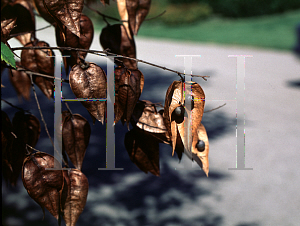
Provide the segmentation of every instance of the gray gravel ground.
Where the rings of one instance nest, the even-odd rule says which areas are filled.
[[[292,52],[267,50],[234,46],[221,46],[213,44],[202,44],[141,38],[136,38],[137,58],[180,71],[184,70],[183,59],[174,55],[202,55],[193,60],[193,74],[210,75],[207,82],[198,77],[194,80],[202,86],[206,95],[206,111],[226,103],[226,106],[212,112],[205,113],[203,119],[210,141],[210,177],[206,179],[201,171],[174,170],[178,165],[176,158],[164,157],[172,155],[169,147],[162,148],[161,165],[161,179],[141,173],[138,170],[112,174],[115,186],[105,183],[91,187],[86,208],[80,218],[78,225],[219,225],[237,226],[272,225],[299,226],[300,196],[300,175],[298,171],[300,160],[300,130],[300,60]],[[253,55],[253,58],[246,58],[245,95],[245,165],[254,170],[242,171],[229,171],[228,169],[236,166],[236,60],[227,55]],[[141,98],[164,103],[165,93],[169,85],[178,78],[175,74],[139,63],[145,77],[145,87]],[[2,194],[5,205],[12,209],[15,204],[19,212],[23,210],[15,197],[23,198],[27,195],[25,189],[12,192],[2,185]],[[50,46],[56,46],[52,28],[38,33],[38,38],[49,42]],[[9,215],[6,219],[6,225],[25,225],[25,216]],[[87,59],[104,65],[106,60],[89,54]],[[102,49],[99,44],[99,34],[96,34],[91,49]],[[53,220],[48,214],[42,225],[54,225],[44,222]],[[89,176],[91,186],[94,177]],[[133,196],[126,192],[134,190]],[[39,22],[37,28],[45,25]],[[41,210],[39,215],[37,220],[41,220]],[[188,161],[186,157],[181,162]],[[86,171],[91,169],[86,165]],[[135,199],[141,198],[140,203]],[[152,190],[148,191],[147,186]]]

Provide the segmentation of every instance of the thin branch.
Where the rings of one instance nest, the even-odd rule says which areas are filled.
[[[41,152],[39,150],[34,148],[31,146],[27,144],[26,143],[26,147],[27,147],[37,152]]]
[[[86,7],[92,11],[100,15],[101,16],[102,16],[106,23],[108,23],[105,18],[106,18],[119,22],[130,22],[127,20],[122,20],[109,16],[104,14],[99,11],[92,8],[87,4],[85,4]],[[157,18],[162,16],[162,15],[166,13],[166,10],[163,11],[163,12],[153,17],[144,19],[144,21],[149,21]]]
[[[12,34],[8,37],[11,38],[12,38],[22,35],[29,33],[31,33],[34,31],[25,31],[27,32],[22,32],[14,34]],[[48,28],[53,26],[53,24],[48,25],[46,26],[35,30],[34,32],[40,31]]]
[[[15,137],[13,138],[17,139],[17,137],[15,133],[11,132],[11,134]]]
[[[48,28],[54,26],[54,23],[50,24],[47,26],[40,28],[34,31],[40,31]]]
[[[44,74],[43,74],[36,72],[32,71],[21,66],[17,66],[17,69],[14,68],[9,65],[5,65],[7,68],[19,71],[22,71],[28,74],[31,74],[37,76],[53,79],[60,79],[62,82],[69,83],[69,80],[55,77]]]
[[[94,54],[99,55],[99,53],[107,54],[105,53],[107,52],[94,50],[84,49],[68,47],[47,47],[35,46],[31,46],[29,47],[21,47],[11,48],[12,51],[18,50],[31,49],[49,49],[54,50],[52,49],[60,50],[77,51],[87,52],[90,53]]]
[[[9,39],[12,38],[22,35],[29,33],[31,33],[31,31],[26,31],[28,32],[22,32],[14,34],[10,34],[9,37]]]
[[[42,121],[44,125],[45,129],[46,132],[51,142],[53,147],[56,152],[60,157],[60,155],[54,144],[54,143],[47,128],[47,125],[42,112],[37,96],[33,81],[32,74],[33,73],[29,73],[30,79],[31,79],[31,83],[34,95],[37,105],[41,118]],[[63,158],[61,158],[65,165],[67,165],[67,164]]]
[[[95,50],[82,49],[78,48],[66,47],[45,47],[33,46],[31,47],[20,47],[12,48],[12,51],[16,50],[31,49],[57,49],[62,50],[77,51],[81,51],[86,52],[100,56],[105,56],[103,57],[109,56],[113,56],[126,59],[133,60],[137,62],[140,62],[155,67],[165,70],[175,73],[181,77],[182,78],[181,74],[182,75],[186,74],[178,71],[177,71],[158,65],[142,60],[141,60],[134,58],[124,56],[109,52],[106,50],[101,51]],[[190,76],[195,77],[200,77],[206,81],[208,80],[206,78],[210,77],[211,76],[192,75]],[[99,55],[101,54],[106,54],[104,55]]]
[[[97,10],[90,8],[90,6],[86,4],[85,5],[86,7],[92,11],[98,14],[103,17],[104,21],[108,24],[108,23],[105,18],[106,18],[119,22],[128,22],[128,20],[122,20],[106,15],[102,13]]]
[[[115,56],[131,60],[135,60],[135,61],[150,65],[161,69],[176,73],[177,75],[181,77],[182,80],[184,78],[180,75],[182,75],[186,74],[175,70],[174,70],[158,65],[142,60],[137,59],[133,58],[120,55],[117,55],[104,50],[103,52],[106,52],[108,56],[109,55],[115,55]],[[193,75],[190,76],[195,77],[200,77],[206,81],[207,81],[206,77],[211,77],[209,76]]]
[[[21,111],[23,111],[29,113],[31,112],[29,110],[25,110],[12,104],[9,102],[1,98],[2,102],[3,100],[4,102],[12,107],[13,107]]]
[[[220,108],[226,105],[226,103],[222,105],[213,109],[206,111],[203,112],[206,113],[211,112]]]
[[[156,16],[149,18],[147,18],[143,21],[149,21],[157,18],[162,16],[162,15],[166,13],[166,10],[163,11],[163,12]]]
[[[71,115],[73,115],[73,114],[69,106],[65,100],[64,103]],[[64,99],[64,98],[63,97],[63,99]]]

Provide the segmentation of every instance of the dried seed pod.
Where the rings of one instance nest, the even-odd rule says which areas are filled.
[[[26,33],[28,33],[16,36],[16,38],[20,41],[23,46],[29,42],[32,34],[34,38],[35,36],[35,19],[33,11],[33,7],[29,1],[24,0],[20,0],[6,5],[1,11],[1,21],[5,19],[12,19],[17,18],[16,21],[15,26],[16,27],[11,30],[11,34]]]
[[[40,132],[40,124],[38,119],[34,116],[29,114],[25,114],[23,110],[15,113],[15,115],[12,121],[12,129],[14,136],[12,142],[11,149],[6,154],[6,162],[9,167],[6,171],[4,176],[7,182],[9,181],[12,185],[16,185],[21,171],[24,159],[26,156],[26,144],[30,145],[31,147],[35,146],[39,138]]]
[[[134,109],[131,119],[131,124],[135,127],[137,127],[142,130],[149,133],[149,135],[151,135],[157,139],[158,141],[163,143],[170,144],[169,138],[168,138],[166,134],[167,132],[166,128],[164,125],[163,118],[161,113],[157,112],[155,105],[151,101],[145,100],[141,100],[143,101],[138,101]]]
[[[54,53],[52,50],[48,49],[38,50],[40,49],[24,49],[21,53],[21,65],[26,68],[32,71],[48,75],[54,77]],[[54,86],[53,79],[33,75],[33,80],[45,95],[47,97],[50,99],[54,94]],[[27,44],[24,46],[28,47],[35,46],[45,47],[49,47],[48,43],[41,41],[36,40]]]
[[[197,146],[192,146],[193,159],[198,163],[203,170],[207,176],[208,178],[209,168],[209,161],[208,157],[209,153],[209,142],[208,138],[207,133],[203,124],[200,124],[197,131],[198,139],[199,140],[201,140],[204,144],[204,149],[203,151],[203,145],[200,147],[202,148],[200,151],[197,147],[198,141],[196,145]]]
[[[72,114],[68,111],[64,111],[62,114],[62,131],[63,149],[68,155],[70,159],[73,164],[77,169],[81,170],[82,164],[89,141],[91,132],[90,126],[88,122],[85,118],[78,114]]]
[[[48,12],[44,5],[44,2],[40,0],[34,0],[34,4],[35,8],[43,19],[47,21],[47,22],[51,24],[55,24],[56,22],[55,20]]]
[[[29,114],[25,114],[24,111],[16,112],[12,121],[12,131],[14,135],[9,137],[12,138],[10,146],[11,147],[8,151],[5,156],[5,162],[8,167],[5,170],[4,176],[7,182],[9,181],[11,184],[15,186],[19,177],[20,173],[22,169],[23,162],[26,155],[26,144],[30,145],[30,146],[34,147],[39,137],[40,131],[40,124],[38,119],[34,116]]]
[[[61,209],[63,217],[67,226],[75,226],[77,221],[85,206],[87,198],[89,185],[87,177],[78,169],[72,169],[69,171],[63,170],[64,182],[64,187],[62,192],[61,205]]]
[[[137,69],[131,70],[119,66],[115,70],[115,124],[121,119],[123,125],[126,121],[129,128],[129,122],[135,106],[141,94],[143,88],[144,82],[144,77],[141,71]]]
[[[80,37],[80,16],[82,12],[83,8],[84,1],[82,0],[69,0],[61,1],[55,0],[57,1],[49,0],[43,0],[45,6],[48,12],[49,13],[54,17],[56,21],[58,20],[64,25],[73,33],[79,37]]]
[[[136,21],[135,17],[136,17],[137,10],[139,6],[139,0],[126,0],[126,8],[128,16],[129,26],[131,31],[135,31]]]
[[[35,116],[31,114],[27,114],[26,115],[24,111],[19,111],[18,113],[17,111],[12,121],[13,126],[13,130],[15,134],[18,138],[22,139],[24,143],[29,145],[34,148],[39,138],[41,130],[40,122],[39,121]]]
[[[1,20],[1,42],[6,43],[9,38],[11,30],[15,27],[16,19],[16,18],[12,19]]]
[[[23,184],[29,195],[32,199],[40,205],[44,214],[44,207],[57,219],[59,219],[61,193],[64,183],[64,179],[62,170],[45,170],[48,168],[54,168],[54,160],[57,165],[61,164],[54,158],[54,157],[46,153],[38,152],[34,154],[27,157],[24,161],[22,172],[22,178]]]
[[[146,173],[151,172],[153,175],[158,176],[160,175],[159,162],[159,141],[148,133],[141,130],[136,127],[128,132],[126,133],[125,137],[125,141],[124,141],[126,149],[132,162],[136,164],[139,169]]]
[[[126,0],[118,0],[117,3],[118,10],[121,20],[126,22],[123,22],[124,27],[126,32],[129,37],[129,39],[132,39],[133,37],[133,33],[131,28],[130,27],[129,23],[126,21],[128,21],[129,21],[129,17],[126,5]],[[133,0],[135,1],[137,0]]]
[[[113,25],[108,25],[104,28],[103,28],[101,33],[100,36],[100,42],[103,49],[110,49],[110,52],[120,55],[127,56],[127,57],[136,58],[136,51],[135,42],[132,35],[132,38],[128,35],[124,26],[124,25],[120,24],[117,24]],[[125,59],[121,58],[118,58],[118,60],[122,61],[127,68],[132,69],[136,69],[137,67],[137,62],[134,60]]]
[[[164,125],[162,116],[157,112],[155,105],[151,101],[145,100],[141,100],[143,101],[138,101],[135,107],[132,116],[134,126],[135,125],[139,128],[145,131],[153,133],[164,133],[167,131]]]
[[[201,125],[202,115],[203,117],[205,95],[200,85],[194,82],[190,83],[186,82],[185,84],[178,81],[174,81],[167,91],[166,95],[164,111],[164,122],[171,140],[173,149],[173,155],[175,151],[180,157],[183,151],[190,158],[198,163],[201,168],[205,171],[206,175],[208,175],[208,152],[204,151],[199,151],[196,146],[199,140],[204,141],[206,148],[208,144],[207,134],[204,138],[201,132],[203,138],[199,138],[198,133],[199,127],[203,131],[204,126]],[[182,110],[183,104],[181,103],[186,103],[186,101],[191,101],[191,109],[188,109],[187,104],[184,105],[185,113],[183,118]],[[186,127],[191,124],[191,133],[186,134]],[[192,93],[188,93],[190,89],[185,89],[184,85],[190,85]],[[191,100],[184,100],[184,97],[191,95]],[[189,122],[190,118],[193,121]],[[184,90],[186,91],[185,95],[184,94]]]
[[[168,132],[168,137],[170,137],[172,144],[173,152],[172,150],[172,155],[174,155],[175,147],[176,149],[177,137],[177,131],[176,122],[174,117],[172,121],[172,114],[174,110],[178,107],[181,107],[183,102],[183,84],[179,81],[174,81],[169,87],[166,93],[165,103],[164,110],[163,119],[164,117],[164,123]]]
[[[182,123],[177,123],[178,129],[179,132],[186,149],[187,150],[191,152],[191,146],[195,147],[198,141],[197,134],[198,127],[200,126],[203,114],[205,102],[205,95],[203,90],[200,86],[199,84],[193,82],[190,84],[186,81],[185,85],[191,85],[191,87],[192,93],[188,93],[188,89],[185,89],[185,96],[191,96],[191,98],[195,100],[193,105],[192,102],[190,105],[193,107],[192,110],[188,109],[186,105],[185,106],[187,112],[187,116]],[[186,130],[185,129],[185,124],[187,124],[192,125],[191,132],[189,135],[189,141],[186,141],[187,137],[185,134]],[[190,124],[189,119],[193,119],[192,120]],[[184,103],[186,103],[188,100],[185,100]]]
[[[106,98],[107,80],[106,75],[103,69],[97,65],[93,63],[89,63],[88,67],[84,69],[79,65],[73,66],[70,72],[69,77],[69,81],[71,89],[77,98],[102,99]],[[93,120],[97,119],[99,121],[103,124],[106,111],[106,101],[81,101],[82,105],[87,109],[92,116]]]
[[[20,71],[12,69],[11,68],[9,78],[18,95],[19,98],[19,100],[22,95],[26,100],[28,100],[30,99],[30,95],[31,83],[30,79],[27,74],[23,71]],[[16,62],[16,65],[19,66],[21,65],[20,62]]]
[[[12,186],[16,186],[18,178],[20,174],[22,167],[23,161],[25,157],[26,150],[25,148],[25,144],[22,139],[15,136],[13,132],[13,126],[8,117],[6,113],[2,111],[2,123],[3,129],[1,130],[2,140],[2,166],[3,176],[7,184],[10,183]]]
[[[9,181],[12,186],[16,186],[22,169],[23,162],[26,156],[26,145],[22,138],[16,137],[14,137],[11,150],[8,154],[8,160],[10,171],[7,176],[6,180],[7,182]]]
[[[94,31],[93,25],[91,20],[87,16],[82,14],[80,18],[80,37],[79,37],[74,34],[64,26],[63,25],[64,32],[64,36],[63,35],[63,34],[58,25],[55,26],[56,36],[56,41],[58,46],[61,47],[66,47],[64,46],[75,48],[85,49],[89,49],[93,39]],[[81,58],[85,59],[87,52],[82,51],[78,51],[78,54],[74,51],[61,50],[63,56],[64,55],[65,56],[70,55],[70,57],[65,57],[64,62],[67,75],[69,71],[69,66],[72,67],[77,63],[79,63],[78,59],[78,55],[81,57]],[[64,43],[64,37],[65,35],[65,41]]]
[[[150,9],[151,4],[151,0],[139,0],[139,7],[136,14],[136,24],[134,32],[135,35],[137,35],[139,29],[146,16],[147,16]]]
[[[141,25],[148,13],[151,5],[151,0],[126,0],[126,7],[128,14],[129,21],[130,27],[134,34],[136,36]]]

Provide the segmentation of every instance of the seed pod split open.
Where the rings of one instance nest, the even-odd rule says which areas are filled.
[[[180,157],[183,151],[190,158],[196,161],[206,174],[208,177],[208,154],[209,148],[208,139],[204,127],[201,123],[204,109],[205,99],[205,95],[203,90],[200,85],[194,82],[190,83],[183,83],[179,81],[174,81],[168,89],[166,95],[164,111],[164,122],[168,132],[168,134],[171,138],[172,146],[173,150],[172,154],[177,153]],[[203,140],[206,146],[204,152],[200,152],[196,147],[199,140]],[[189,95],[192,97],[191,109],[187,109],[185,97]],[[190,91],[183,86],[190,85],[191,87],[191,93],[186,93]],[[185,110],[184,114],[180,111],[183,106]],[[190,130],[185,129],[191,126]]]

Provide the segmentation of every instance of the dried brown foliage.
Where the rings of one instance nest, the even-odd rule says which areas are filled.
[[[82,164],[89,141],[91,132],[90,126],[88,122],[85,118],[78,114],[72,114],[68,111],[64,111],[62,114],[62,131],[63,147],[63,151],[67,151],[66,152],[74,166],[81,171]]]
[[[130,27],[134,34],[136,36],[141,25],[148,13],[150,8],[151,2],[151,0],[126,0],[126,8],[127,10]]]
[[[15,27],[16,19],[16,18],[12,19],[9,19],[1,20],[1,42],[6,43],[9,38],[11,30]]]
[[[48,49],[42,49],[44,50],[36,49],[24,49],[21,53],[21,64],[23,67],[32,71],[48,75],[54,77],[54,53],[52,50]],[[33,82],[38,86],[48,99],[53,98],[54,92],[53,87],[54,89],[53,80],[54,79],[51,79],[39,76],[33,75]],[[25,45],[27,47],[33,46],[48,47],[49,47],[49,44],[43,41],[40,41],[36,40]]]
[[[59,218],[61,198],[61,192],[63,188],[64,183],[64,179],[62,170],[46,170],[54,167],[54,161],[58,161],[54,157],[46,153],[39,152],[29,156],[25,160],[23,165],[22,174],[22,180],[25,187],[30,197],[40,205],[44,214],[44,207],[57,219]]]
[[[137,128],[135,128],[126,133],[125,138],[125,146],[132,162],[136,164],[139,169],[146,173],[150,172],[154,175],[158,176],[160,175],[159,162],[159,141],[148,133],[144,131]]]
[[[131,70],[120,66],[115,69],[115,120],[116,124],[121,118],[123,125],[126,121],[129,129],[129,122],[135,106],[142,92],[144,84],[144,77],[141,71],[137,69]]]
[[[82,0],[66,0],[62,1],[58,0],[43,0],[44,5],[49,14],[54,18],[55,22],[62,24],[67,27],[68,31],[69,30],[77,36],[80,37],[80,18],[83,8],[84,1]]]
[[[80,18],[80,37],[77,36],[64,26],[63,27],[64,31],[61,31],[59,26],[57,24],[55,29],[56,33],[56,41],[58,46],[63,47],[70,47],[84,49],[89,49],[93,39],[94,31],[93,25],[91,20],[87,16],[82,14]],[[87,52],[81,51],[75,51],[61,50],[62,55],[65,56],[71,56],[69,57],[63,57],[66,73],[68,74],[69,70],[69,66],[72,68],[76,63],[80,63],[78,57],[85,59]]]
[[[133,36],[131,38],[126,31],[125,26],[121,24],[116,24],[114,25],[108,25],[104,28],[103,28],[101,33],[100,36],[100,42],[103,49],[108,49],[113,53],[133,58],[136,58],[136,51],[135,42]],[[135,60],[131,60],[123,58],[119,58],[118,60],[124,63],[125,66],[130,69],[136,69],[137,67],[137,63]]]
[[[9,78],[19,97],[20,98],[21,96],[25,98],[27,100],[31,99],[30,98],[31,82],[29,76],[23,71],[19,71],[14,69],[10,69],[10,74]],[[16,62],[16,65],[19,66],[21,65],[20,62]]]
[[[209,170],[209,142],[205,128],[201,122],[203,114],[205,95],[200,85],[196,83],[184,83],[180,81],[174,81],[168,89],[166,93],[164,108],[158,112],[157,105],[148,100],[139,100],[144,87],[144,75],[137,67],[137,60],[132,60],[121,57],[116,60],[115,77],[110,77],[115,79],[115,123],[121,120],[122,124],[126,123],[129,130],[129,121],[133,127],[125,136],[124,144],[130,159],[141,170],[146,173],[150,172],[156,176],[160,176],[159,155],[159,143],[171,145],[173,150],[181,160],[183,152],[191,159],[196,161],[207,175]],[[7,114],[2,111],[2,127],[1,133],[2,149],[2,169],[4,180],[12,185],[16,185],[21,171],[23,184],[30,197],[40,205],[44,211],[45,207],[59,222],[61,215],[67,226],[75,226],[78,219],[86,204],[89,184],[87,178],[81,171],[91,133],[91,129],[87,120],[79,114],[74,114],[69,111],[62,112],[62,137],[63,159],[59,159],[68,167],[68,157],[76,169],[54,168],[61,165],[53,156],[34,149],[38,141],[41,129],[39,120],[34,116],[21,110],[16,113],[11,123]],[[56,32],[57,45],[63,47],[69,47],[89,50],[93,37],[93,25],[90,19],[82,14],[83,0],[74,0],[56,1],[49,0],[37,1],[15,0],[17,1],[1,1],[1,41],[6,43],[12,34],[18,34],[17,39],[26,47],[47,47],[43,49],[23,49],[21,53],[21,66],[30,71],[54,77],[54,53],[46,42],[35,39],[35,20],[31,5],[33,1],[37,10],[44,19],[55,26]],[[93,119],[104,123],[106,111],[107,85],[107,78],[103,69],[94,63],[84,62],[87,51],[71,51],[61,50],[63,55],[71,55],[70,59],[64,57],[66,70],[71,66],[69,77],[70,88],[77,98],[90,99],[81,102]],[[108,25],[101,31],[100,42],[104,49],[110,49],[110,52],[127,57],[136,58],[136,48],[134,38],[149,11],[151,0],[121,0],[117,2],[122,24]],[[12,69],[10,73],[10,79],[19,96],[29,99],[31,81],[28,75],[32,75],[33,81],[49,99],[53,96],[54,79]],[[185,85],[191,85],[192,93],[184,93]],[[186,136],[186,124],[191,124],[190,135]],[[109,0],[99,0],[103,5],[109,4]],[[192,96],[191,100],[186,100],[184,96]]]
[[[34,39],[35,35],[35,19],[33,11],[33,7],[30,1],[22,0],[18,0],[11,3],[9,3],[5,5],[1,11],[1,21],[5,20],[14,19],[16,18],[15,27],[11,30],[11,34],[16,34],[23,33],[16,37],[21,43],[23,45],[27,44],[30,41],[32,34]]]
[[[78,169],[72,169],[68,171],[64,170],[63,172],[64,182],[64,186],[62,191],[61,206],[62,215],[65,222],[67,226],[75,226],[77,221],[85,206],[87,198],[88,190],[89,186],[87,177]]]

